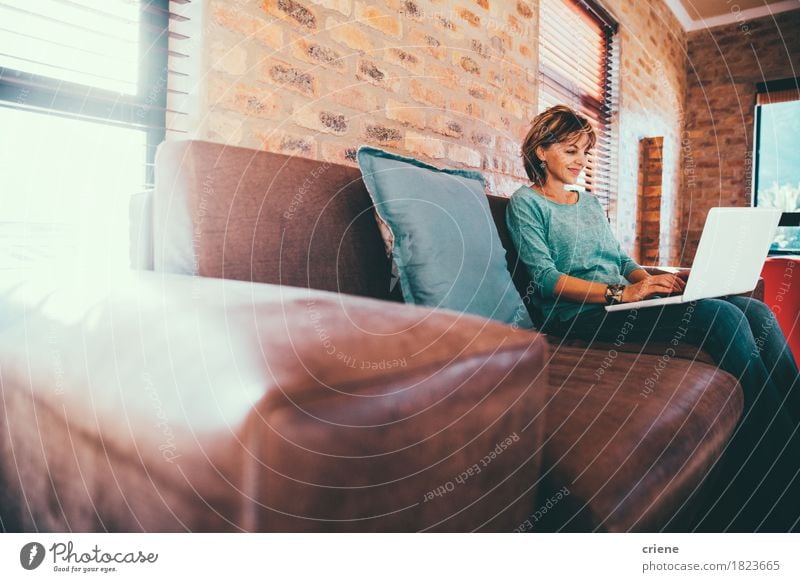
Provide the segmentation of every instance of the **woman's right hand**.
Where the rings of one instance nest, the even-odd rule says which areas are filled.
[[[636,283],[626,286],[623,292],[622,299],[622,303],[627,303],[644,300],[654,295],[665,295],[673,293],[682,293],[686,285],[685,280],[674,274],[660,274],[648,277]]]

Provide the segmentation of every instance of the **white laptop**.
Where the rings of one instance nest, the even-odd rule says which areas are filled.
[[[763,264],[775,235],[782,212],[778,209],[756,208],[716,207],[711,209],[707,217],[694,261],[682,295],[663,297],[606,306],[607,311],[629,310],[662,305],[686,303],[706,298],[711,298],[748,292],[756,287]]]

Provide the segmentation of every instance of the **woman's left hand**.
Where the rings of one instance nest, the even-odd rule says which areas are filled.
[[[622,300],[625,303],[643,300],[655,295],[663,295],[673,293],[682,293],[685,287],[685,282],[682,278],[675,274],[660,274],[647,277],[625,288]]]

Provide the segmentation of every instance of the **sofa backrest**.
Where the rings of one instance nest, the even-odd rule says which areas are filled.
[[[390,298],[391,264],[385,255],[371,207],[371,202],[357,168],[219,144],[193,140],[164,142],[159,148],[156,161],[156,186],[153,209],[154,225],[154,266],[160,271],[297,286],[379,298]]]
[[[535,308],[536,304],[532,301],[533,287],[527,268],[520,261],[514,245],[509,235],[505,217],[510,198],[491,195],[487,195],[491,212],[502,244],[506,251],[507,267],[514,283],[529,313],[534,324],[538,329],[541,325],[541,315]]]
[[[207,142],[191,140],[165,142],[159,148],[156,161],[156,187],[153,205],[155,270],[296,286],[401,301],[398,286],[392,286],[391,263],[386,256],[373,213],[371,201],[358,168]],[[490,207],[502,242],[508,252],[509,267],[518,289],[524,294],[528,284],[524,268],[517,268],[517,259],[505,226],[506,198],[489,196]]]

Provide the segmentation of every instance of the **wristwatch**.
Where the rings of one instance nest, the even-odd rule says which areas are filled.
[[[622,303],[623,293],[626,286],[621,284],[611,284],[607,286],[605,293],[605,300],[608,305],[612,305]]]

